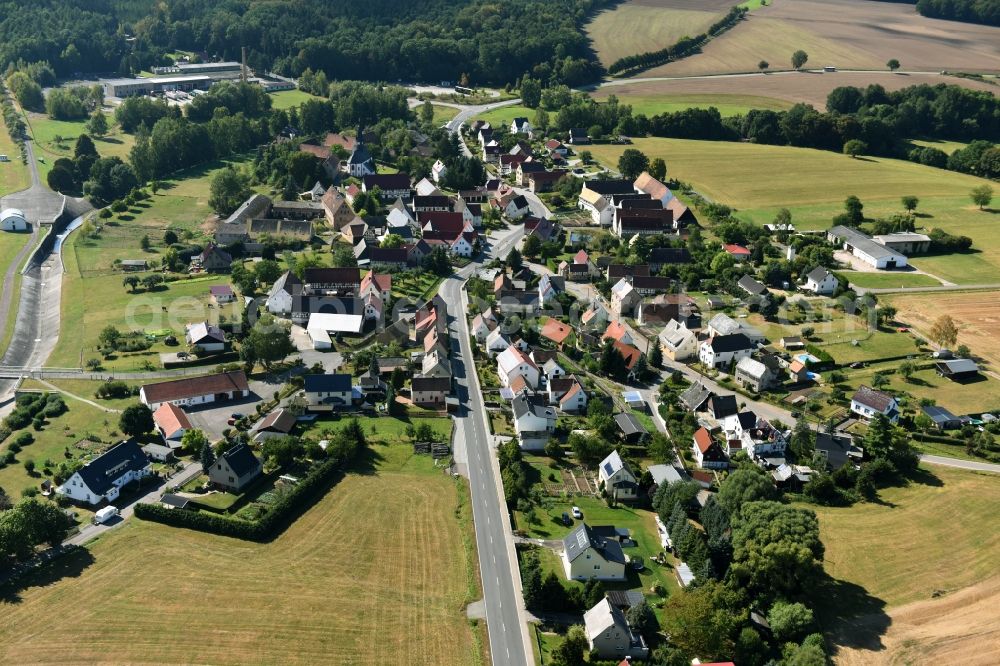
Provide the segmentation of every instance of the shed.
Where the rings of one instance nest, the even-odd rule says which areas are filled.
[[[966,379],[979,374],[979,367],[972,359],[954,359],[952,360],[944,360],[936,362],[935,365],[938,374],[949,379],[955,380]]]

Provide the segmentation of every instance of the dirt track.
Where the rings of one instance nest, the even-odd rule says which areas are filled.
[[[834,657],[835,663],[845,666],[865,666],[899,664],[961,664],[965,666],[985,666],[1000,663],[1000,612],[996,611],[1000,603],[1000,577],[994,577],[983,582],[936,599],[914,602],[890,611],[891,625],[881,639],[882,650],[843,649]],[[863,619],[854,624],[864,624]]]
[[[842,68],[882,68],[890,58],[897,58],[906,70],[1000,72],[1000,28],[921,17],[910,4],[860,0],[773,0],[772,4],[752,12],[746,20],[706,46],[703,53],[651,70],[645,74],[656,76],[752,71],[761,59],[769,61],[773,67],[788,68],[791,52],[800,48],[809,53],[809,67],[832,65]]]

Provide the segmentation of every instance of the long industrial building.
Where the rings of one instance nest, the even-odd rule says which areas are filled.
[[[197,89],[207,89],[215,80],[205,75],[111,79],[103,80],[104,93],[106,97],[114,97],[121,98],[138,95],[146,95],[171,91],[189,91]]]

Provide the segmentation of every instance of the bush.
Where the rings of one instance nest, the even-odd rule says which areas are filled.
[[[101,385],[95,392],[95,396],[100,399],[121,399],[130,397],[137,392],[125,382],[118,380],[109,380]]]
[[[21,432],[15,437],[10,446],[12,447],[15,446],[22,447],[27,446],[31,444],[35,441],[32,433],[28,432]]]

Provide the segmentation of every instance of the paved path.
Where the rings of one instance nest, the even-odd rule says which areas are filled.
[[[924,455],[920,456],[922,462],[931,464],[958,468],[968,470],[990,472],[1000,474],[1000,464],[976,461],[970,461],[942,456],[930,455]]]
[[[42,379],[38,379],[37,381],[54,391],[65,395],[78,401],[83,402],[105,412],[112,413],[120,413],[121,410],[114,409],[103,406],[98,403],[70,392]]]
[[[582,86],[579,90],[591,90],[599,88],[616,87],[633,84],[664,81],[712,80],[717,79],[735,79],[755,77],[798,76],[813,74],[824,74],[823,69],[804,70],[799,71],[789,70],[763,72],[754,72],[684,76],[650,77],[635,77],[607,80],[595,85]],[[886,73],[886,70],[838,69],[837,74],[859,74]],[[896,70],[897,75],[939,73],[938,71],[907,70],[909,71]],[[842,85],[849,85],[847,82]]]
[[[1000,283],[981,283],[983,284],[961,285],[952,284],[935,286],[884,288],[867,288],[869,289],[855,287],[855,291],[860,295],[873,294],[910,293],[933,292],[975,291],[990,290],[1000,290]]]

